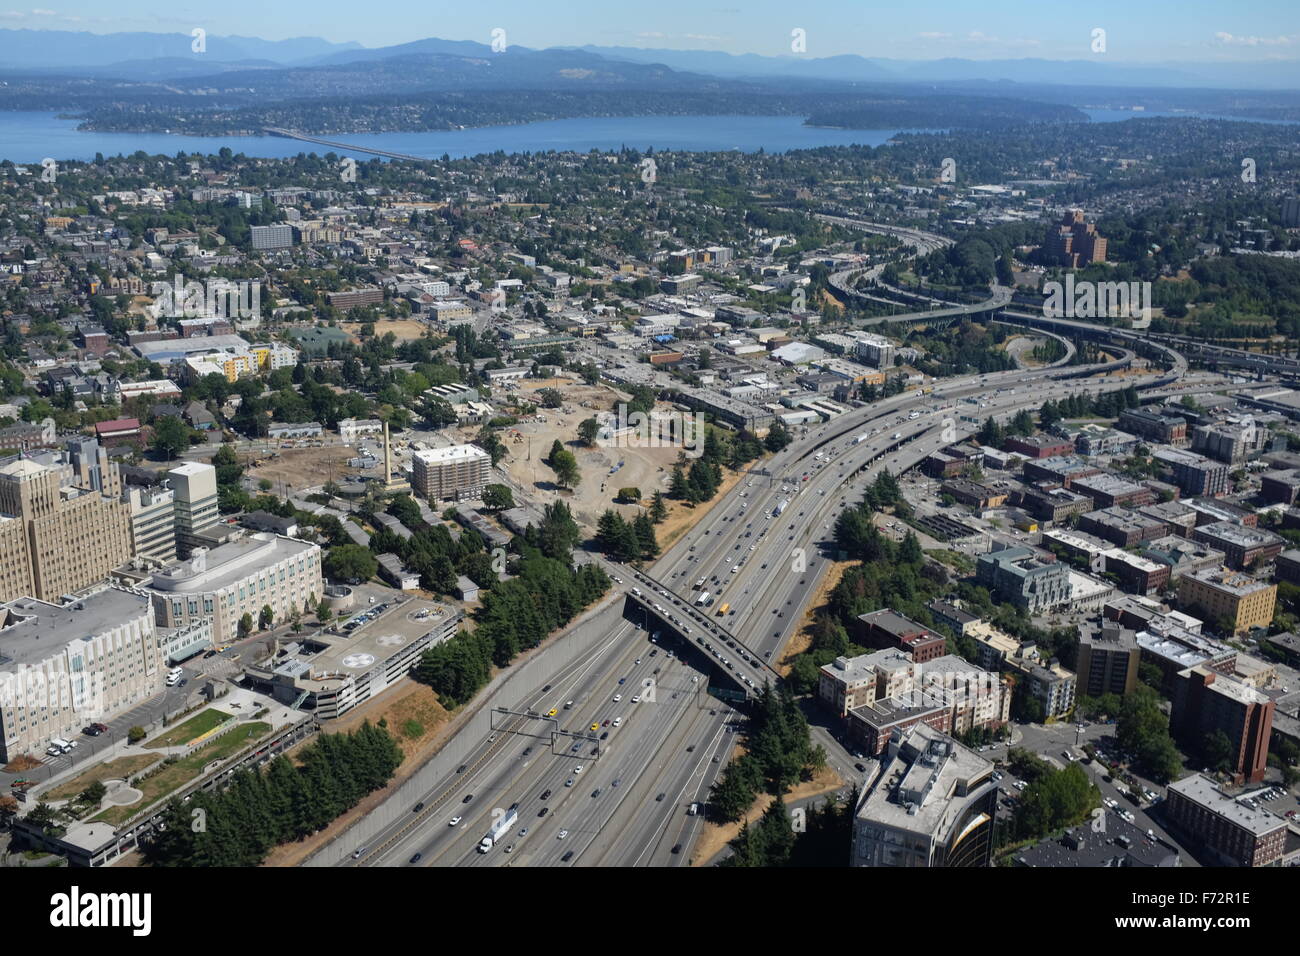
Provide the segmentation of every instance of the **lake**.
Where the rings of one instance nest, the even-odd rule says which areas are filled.
[[[782,152],[823,146],[882,145],[901,130],[841,130],[803,126],[802,116],[659,116],[580,118],[445,131],[368,134],[328,134],[322,138],[433,159],[448,155],[459,158],[498,151],[514,152],[616,150],[624,146],[639,149],[702,151]],[[0,112],[0,158],[19,163],[38,163],[42,158],[93,160],[97,152],[110,156],[144,150],[147,154],[214,153],[223,147],[255,157],[281,158],[309,152],[328,153],[329,147],[274,136],[206,137],[156,133],[133,134],[77,131],[77,120],[61,119],[52,113]],[[365,153],[352,153],[359,160],[371,158]]]
[[[331,134],[324,137],[394,152],[434,159],[447,155],[460,158],[498,151],[513,152],[615,150],[621,148],[690,151],[782,152],[826,146],[882,145],[906,129],[848,130],[805,126],[801,116],[655,116],[580,118],[446,131],[369,134]],[[77,120],[61,119],[54,113],[0,111],[0,158],[19,163],[39,163],[43,158],[93,160],[97,152],[109,157],[143,150],[148,154],[215,153],[225,146],[253,157],[280,158],[311,152],[323,155],[329,147],[274,136],[206,137],[159,133],[136,134],[77,131]],[[1217,118],[1207,114],[1084,110],[1095,123],[1172,115]],[[349,153],[360,160],[371,158],[367,153]]]

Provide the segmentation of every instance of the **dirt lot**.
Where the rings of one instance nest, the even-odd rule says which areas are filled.
[[[576,441],[579,422],[613,408],[624,397],[608,386],[591,386],[565,379],[523,381],[517,394],[524,400],[536,402],[536,392],[548,387],[557,389],[566,401],[560,409],[539,409],[538,415],[519,422],[515,429],[507,429],[501,436],[510,453],[503,463],[513,479],[525,487],[536,488],[544,501],[555,495],[554,474],[541,459],[547,455],[553,442],[558,438],[574,453],[581,471],[581,481],[575,491],[561,493],[579,522],[593,529],[600,514],[609,507],[628,517],[636,516],[638,506],[617,504],[614,500],[620,487],[639,487],[646,501],[657,490],[665,490],[680,449],[673,447],[641,448],[586,446]],[[608,471],[620,462],[625,464],[612,476]],[[515,442],[514,431],[524,440]]]
[[[347,476],[347,460],[357,454],[356,446],[336,444],[313,448],[277,449],[279,457],[266,459],[263,464],[248,468],[247,474],[255,480],[266,478],[273,482],[277,494],[282,494],[281,487],[283,483],[291,493],[304,488],[319,486],[331,480],[338,481]]]
[[[422,338],[426,332],[430,330],[431,326],[417,319],[384,319],[375,323],[375,334],[381,337],[389,332],[393,332],[399,342]],[[359,343],[361,325],[357,323],[340,323],[340,327]]]

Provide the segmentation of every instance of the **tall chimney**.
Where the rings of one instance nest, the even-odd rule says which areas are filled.
[[[391,485],[392,478],[391,455],[389,432],[389,426],[387,420],[383,424],[384,456],[384,487],[387,488]]]

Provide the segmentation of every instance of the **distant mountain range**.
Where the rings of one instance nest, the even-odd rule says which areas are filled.
[[[430,38],[375,49],[307,37],[273,41],[252,37],[207,35],[205,52],[192,53],[190,34],[136,33],[94,34],[83,32],[0,29],[0,72],[7,74],[100,75],[145,82],[226,74],[370,67],[395,74],[403,61],[431,81],[457,86],[494,86],[583,79],[671,88],[683,82],[677,74],[691,74],[698,89],[699,77],[767,86],[776,81],[798,81],[803,86],[862,84],[998,84],[1000,95],[1012,95],[1009,84],[1108,87],[1255,89],[1300,89],[1300,60],[1187,64],[1135,64],[1102,59],[1059,61],[1041,59],[987,60],[947,59],[914,61],[846,55],[821,58],[598,46],[554,48],[539,51],[512,45],[507,50],[514,58],[494,53],[488,44]]]

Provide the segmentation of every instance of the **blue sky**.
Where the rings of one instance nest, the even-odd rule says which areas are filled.
[[[905,59],[1095,58],[1090,47],[1094,28],[1106,29],[1106,57],[1128,62],[1205,62],[1300,58],[1300,8],[1294,0],[1097,0],[1090,4],[1063,4],[1058,0],[811,0],[507,0],[503,2],[440,2],[436,0],[222,0],[215,2],[144,0],[54,0],[45,8],[4,7],[0,0],[0,27],[79,30],[101,33],[125,31],[184,32],[201,25],[211,34],[257,36],[271,40],[306,35],[379,47],[430,36],[490,42],[492,28],[505,28],[509,43],[533,47],[585,44],[707,50],[772,55],[790,54],[792,29],[805,30],[808,57],[848,54]]]

